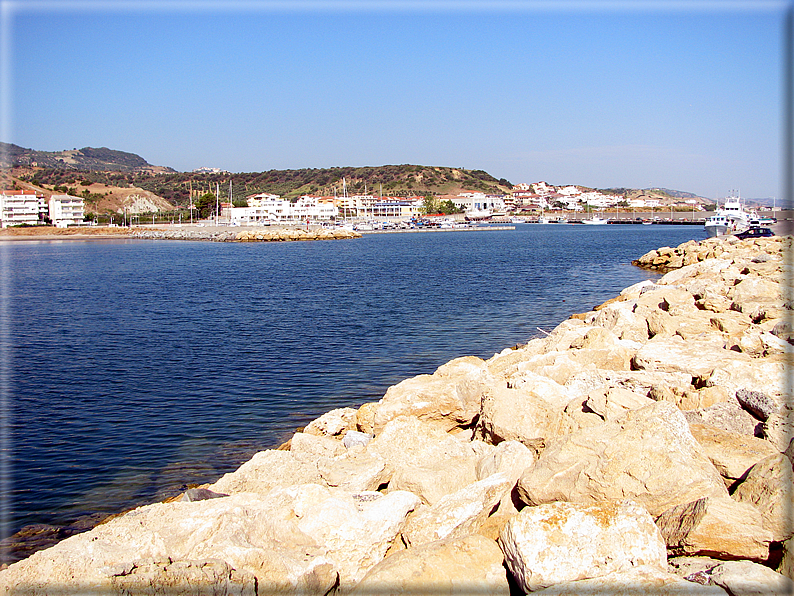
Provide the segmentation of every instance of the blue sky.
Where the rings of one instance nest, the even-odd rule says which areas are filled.
[[[539,181],[600,187],[663,187],[689,191],[713,198],[739,188],[743,197],[782,197],[784,190],[783,136],[784,24],[788,2],[642,2],[296,2],[90,2],[92,1],[4,2],[4,139],[22,146],[49,151],[99,145],[139,154],[151,163],[188,171],[205,165],[235,172],[309,167],[356,166],[409,163],[482,169],[514,183]]]

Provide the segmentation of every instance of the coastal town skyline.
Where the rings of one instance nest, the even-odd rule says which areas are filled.
[[[212,2],[109,3],[107,2],[5,2],[2,140],[45,151],[102,146],[137,153],[151,163],[186,171],[209,166],[233,172],[411,163],[479,169],[514,183],[538,181],[594,187],[671,188],[715,199],[737,188],[747,198],[784,198],[786,191],[785,77],[786,23],[790,26],[789,2],[648,2],[504,3],[320,2],[304,3],[242,2],[228,7]],[[30,92],[48,81],[50,92]],[[64,39],[83,40],[59,49]]]

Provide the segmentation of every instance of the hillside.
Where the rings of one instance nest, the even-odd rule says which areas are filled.
[[[244,203],[245,197],[259,193],[270,193],[294,199],[304,194],[341,195],[344,189],[350,195],[367,193],[394,196],[457,194],[464,191],[479,191],[489,193],[502,193],[510,190],[511,185],[506,179],[498,180],[483,170],[468,170],[456,168],[408,165],[389,165],[374,167],[345,167],[318,169],[280,170],[245,173],[213,173],[185,172],[153,173],[149,171],[98,170],[33,167],[20,165],[12,169],[11,174],[22,182],[51,192],[58,187],[69,194],[83,195],[86,191],[104,193],[133,188],[141,189],[177,206],[189,205],[191,189],[195,199],[202,194],[220,189],[222,200],[228,200],[230,180],[235,203]]]
[[[88,147],[77,149],[51,152],[34,150],[7,143],[0,143],[0,167],[7,168],[29,167],[34,168],[93,171],[146,172],[150,173],[167,172],[175,172],[172,168],[152,165],[136,154],[105,148],[96,148]]]

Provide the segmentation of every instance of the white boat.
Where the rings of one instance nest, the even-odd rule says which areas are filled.
[[[473,209],[465,212],[465,219],[471,221],[484,220],[489,219],[494,215],[490,209]]]
[[[583,220],[582,222],[583,224],[592,225],[605,225],[609,222],[607,221],[609,220],[600,218],[600,217],[595,216],[591,218]]]
[[[544,216],[540,216],[538,219],[538,223],[541,224],[548,224],[550,223],[550,219],[549,218]]]
[[[751,214],[745,211],[738,194],[729,194],[724,205],[717,208],[714,215],[709,217],[704,224],[704,229],[709,237],[726,234],[732,232],[742,231],[750,226]]]

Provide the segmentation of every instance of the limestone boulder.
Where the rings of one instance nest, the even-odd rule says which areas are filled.
[[[497,473],[504,473],[510,480],[510,484],[513,488],[523,472],[534,464],[537,454],[518,441],[503,441],[496,446],[492,452],[481,457],[477,462],[475,471],[478,480],[483,480]],[[514,490],[512,489],[503,496],[499,506],[498,513],[503,514],[511,514],[516,512]]]
[[[727,592],[719,586],[700,585],[686,580],[673,573],[661,570],[653,566],[641,566],[627,570],[614,572],[597,578],[561,583],[532,593],[541,596],[636,596],[640,595],[655,596],[726,596]]]
[[[771,355],[761,358],[756,358],[730,350],[724,350],[730,355],[734,355],[717,362],[710,374],[701,378],[706,386],[721,386],[734,396],[737,391],[744,390],[764,393],[780,407],[786,403],[786,382],[792,371],[784,356],[778,355]]]
[[[646,510],[634,502],[605,502],[589,505],[558,502],[523,509],[506,524],[499,537],[498,541],[504,553],[507,566],[520,588],[526,592],[539,590],[556,584],[597,577],[643,565],[648,565],[666,571],[666,553],[664,541]]]
[[[368,402],[359,407],[356,413],[356,429],[360,432],[367,434],[374,434],[374,424],[375,414],[379,406],[379,402]]]
[[[374,430],[376,434],[390,421],[402,415],[414,416],[422,420],[433,422],[448,430],[457,427],[469,425],[479,412],[482,396],[496,381],[490,374],[483,360],[471,357],[454,360],[438,369],[433,375],[421,375],[407,379],[389,388],[379,404],[374,416]]]
[[[455,438],[434,423],[423,421],[411,416],[401,416],[387,423],[383,429],[366,447],[366,453],[382,458],[386,462],[387,474],[387,482],[395,471],[403,467],[428,465],[436,461],[440,461],[455,457],[477,457],[478,455],[471,442]]]
[[[729,367],[741,363],[748,363],[751,359],[748,355],[728,350],[712,341],[697,341],[693,340],[685,341],[681,336],[666,338],[655,338],[649,341],[637,352],[632,361],[634,368],[641,370],[672,372],[682,372],[697,378],[709,378],[717,367]]]
[[[751,276],[747,276],[734,286],[728,291],[728,298],[732,299],[736,309],[744,313],[744,307],[749,303],[757,301],[760,299],[775,302],[782,303],[781,286],[775,281],[759,277]]]
[[[358,449],[345,454],[344,456],[332,458],[317,458],[316,463],[320,477],[329,487],[335,487],[354,492],[363,491],[374,491],[389,480],[390,472],[387,468],[385,460],[378,455],[370,454]]]
[[[290,451],[294,454],[298,454],[303,455],[309,458],[332,457],[345,453],[345,448],[341,440],[334,439],[327,436],[310,434],[302,432],[299,432],[294,434],[290,442]]]
[[[755,506],[761,513],[764,527],[772,533],[774,541],[782,541],[791,537],[794,532],[794,517],[792,513],[792,503],[794,503],[794,483],[792,479],[792,462],[784,455],[779,453],[770,456],[760,461],[751,468],[743,482],[736,488],[732,495],[735,500]]]
[[[794,435],[794,411],[788,410],[784,410],[777,413],[771,414],[763,424],[763,436],[774,445],[776,449],[781,452],[785,451],[788,447]]]
[[[605,389],[601,389],[591,392],[584,403],[587,409],[596,414],[604,420],[613,420],[622,416],[628,411],[651,405],[654,401],[646,396],[624,389],[617,387],[612,387]]]
[[[425,506],[419,509],[408,519],[402,532],[403,541],[409,546],[415,546],[439,540],[459,538],[476,532],[501,500],[512,488],[512,481],[506,474],[498,473],[476,482],[442,498],[432,506]]]
[[[477,481],[476,470],[477,458],[473,457],[455,457],[429,462],[423,465],[403,466],[398,469],[392,477],[388,485],[389,490],[399,490],[408,491],[418,496],[426,504],[433,505],[446,495],[453,493]]]
[[[749,561],[726,561],[693,579],[712,585],[718,586],[724,589],[733,596],[760,596],[794,594],[794,582],[788,578],[763,565]]]
[[[255,454],[251,459],[240,466],[235,472],[227,473],[214,483],[207,487],[214,492],[229,494],[248,492],[264,494],[277,487],[284,487],[316,482],[323,483],[318,469],[316,460],[312,457],[288,451],[274,450],[267,450]]]
[[[580,430],[555,440],[547,446],[533,466],[524,472],[518,483],[517,495],[525,504],[532,505],[562,501],[588,504],[630,498],[641,504],[653,515],[658,515],[676,505],[690,502],[704,496],[727,496],[727,490],[717,470],[704,454],[692,435],[683,414],[668,402],[657,402],[649,406],[627,412],[622,418]]]
[[[548,377],[531,371],[525,370],[519,366],[516,371],[506,377],[508,388],[528,392],[540,397],[554,408],[561,409],[570,401],[571,397],[570,393],[566,387]]]
[[[306,434],[341,438],[347,430],[356,430],[356,418],[357,410],[353,408],[340,408],[329,411],[310,423],[302,431]]]
[[[732,485],[744,476],[755,464],[769,456],[777,454],[777,450],[768,441],[761,439],[727,431],[711,426],[700,424],[690,424],[690,430],[697,441],[707,456],[717,469],[728,485]]]
[[[610,304],[599,311],[593,320],[593,324],[608,329],[620,339],[641,342],[648,341],[649,333],[647,319],[634,311],[635,305],[633,301]]]
[[[432,542],[397,552],[387,557],[371,569],[352,592],[350,596],[369,596],[373,594],[410,595],[430,593],[466,596],[473,594],[485,596],[509,596],[510,591],[501,550],[494,541],[478,535],[470,535],[465,537]]]
[[[482,408],[477,426],[477,435],[487,441],[495,444],[501,441],[516,440],[531,448],[540,449],[547,438],[565,433],[568,429],[565,424],[561,411],[532,391],[496,387],[482,399]]]
[[[691,556],[696,555],[720,558],[739,558],[760,561],[769,557],[769,545],[773,537],[763,526],[760,512],[751,506],[737,502],[726,496],[719,498],[708,497],[674,507],[660,515],[656,520],[671,554]]]
[[[112,593],[128,594],[133,593],[163,593],[198,594],[209,593],[225,595],[256,596],[256,579],[252,573],[234,570],[226,562],[217,560],[203,561],[174,561],[166,559],[161,561],[139,561],[120,567],[111,577]]]
[[[762,436],[762,424],[752,415],[741,407],[735,398],[705,408],[684,412],[685,417],[690,424],[700,424],[726,431],[730,433],[748,436]]]

